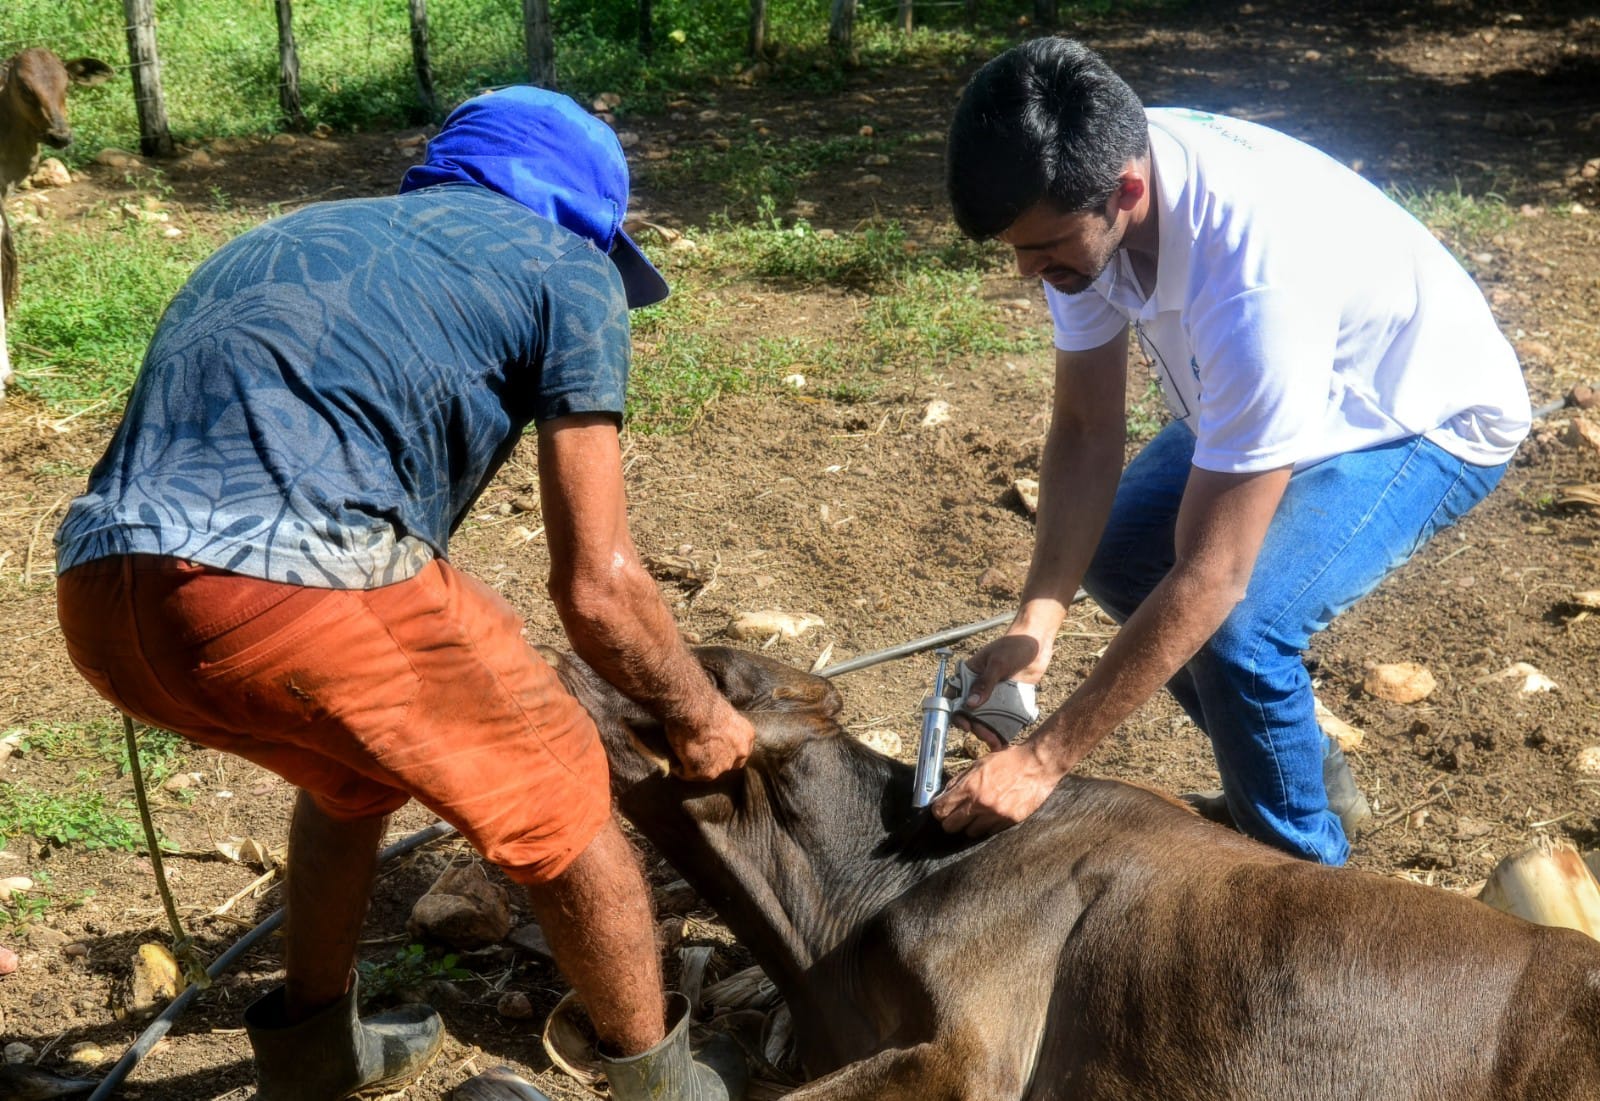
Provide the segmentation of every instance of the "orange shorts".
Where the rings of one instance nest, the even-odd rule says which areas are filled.
[[[415,798],[458,829],[484,856],[520,883],[541,883],[555,877],[588,846],[610,816],[608,765],[593,720],[521,635],[522,622],[507,602],[487,586],[437,560],[411,580],[369,591],[317,589],[253,579],[171,558],[135,554],[85,563],[58,578],[58,614],[71,659],[95,689],[125,712],[144,722],[253,761],[304,789],[326,815],[343,821],[385,814]]]

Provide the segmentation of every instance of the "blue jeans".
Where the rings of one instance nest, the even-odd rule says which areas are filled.
[[[1229,809],[1243,832],[1305,858],[1336,865],[1345,862],[1350,848],[1338,818],[1330,811],[1321,768],[1327,739],[1316,723],[1310,679],[1301,656],[1313,636],[1411,557],[1434,533],[1454,523],[1493,488],[1506,468],[1469,465],[1419,436],[1335,458],[1294,474],[1267,532],[1245,596],[1210,640],[1168,683],[1169,690],[1212,743]],[[1193,458],[1194,436],[1183,423],[1172,423],[1144,448],[1124,471],[1106,530],[1082,585],[1119,622],[1125,621],[1174,565],[1174,525]]]

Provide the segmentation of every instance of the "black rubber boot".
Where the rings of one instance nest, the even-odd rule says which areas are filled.
[[[682,993],[672,993],[667,1002],[668,1036],[647,1052],[618,1059],[599,1057],[615,1101],[739,1101],[744,1097],[747,1075],[744,1057],[736,1043],[726,1036],[717,1036],[698,1051],[691,1051],[689,1036],[689,1005]]]
[[[1369,803],[1356,785],[1343,751],[1335,740],[1328,737],[1323,762],[1323,775],[1330,810],[1340,819],[1347,839],[1353,840],[1372,823],[1373,816]]]
[[[1236,829],[1236,824],[1225,798],[1224,792],[1219,788],[1206,791],[1187,792],[1181,794],[1180,798],[1192,807],[1199,816],[1217,824]]]
[[[444,1038],[442,1022],[431,1006],[412,1005],[363,1020],[357,1017],[357,984],[353,977],[350,990],[339,1001],[296,1024],[285,1024],[284,987],[276,988],[252,1003],[244,1013],[245,1028],[255,1054],[258,1088],[254,1101],[340,1101],[361,1095],[397,1089],[419,1075],[439,1052]]]

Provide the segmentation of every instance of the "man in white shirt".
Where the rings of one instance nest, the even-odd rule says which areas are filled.
[[[1345,827],[1368,813],[1339,752],[1319,728],[1302,653],[1312,637],[1493,488],[1531,423],[1527,393],[1517,362],[1474,282],[1423,226],[1366,180],[1312,148],[1264,127],[1192,110],[1148,109],[1100,57],[1079,43],[1056,38],[1029,41],[986,64],[966,89],[950,131],[947,183],[956,221],[969,236],[1010,244],[1023,275],[1041,278],[1055,323],[1056,373],[1052,420],[1044,448],[1035,551],[1014,624],[970,661],[980,674],[969,707],[1006,678],[1037,683],[1048,668],[1053,638],[1080,583],[1124,627],[1080,687],[1022,743],[987,756],[954,783],[933,808],[947,830],[983,834],[1024,819],[1099,741],[1165,683],[1215,747],[1227,815],[1243,832],[1312,860],[1341,864],[1350,852]],[[1174,420],[1123,470],[1129,329],[1162,387]]]

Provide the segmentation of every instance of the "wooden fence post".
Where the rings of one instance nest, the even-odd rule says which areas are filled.
[[[653,7],[652,0],[638,0],[637,8],[638,28],[638,47],[641,53],[648,54],[652,52],[654,44],[653,37]]]
[[[898,29],[903,33],[910,33],[913,28],[913,14],[914,0],[898,0],[897,23]]]
[[[747,44],[747,52],[752,59],[759,59],[765,51],[767,12],[767,0],[751,0]]]
[[[414,69],[421,103],[431,119],[437,119],[439,113],[437,99],[433,84],[429,46],[429,34],[426,7],[426,0],[408,0],[410,25],[410,34]]]
[[[550,19],[550,0],[523,0],[525,38],[530,82],[537,86],[554,90],[557,85],[553,36]]]
[[[299,62],[292,24],[292,0],[275,0],[278,32],[280,76],[280,105],[289,128],[300,131],[306,130],[306,121],[301,102],[299,79]]]
[[[832,0],[830,23],[828,37],[831,48],[841,53],[848,53],[851,49],[854,20],[857,8],[857,0]]]
[[[141,152],[147,156],[172,156],[176,149],[170,132],[163,98],[154,24],[153,0],[124,0],[124,7],[132,78],[141,137],[140,144]]]

